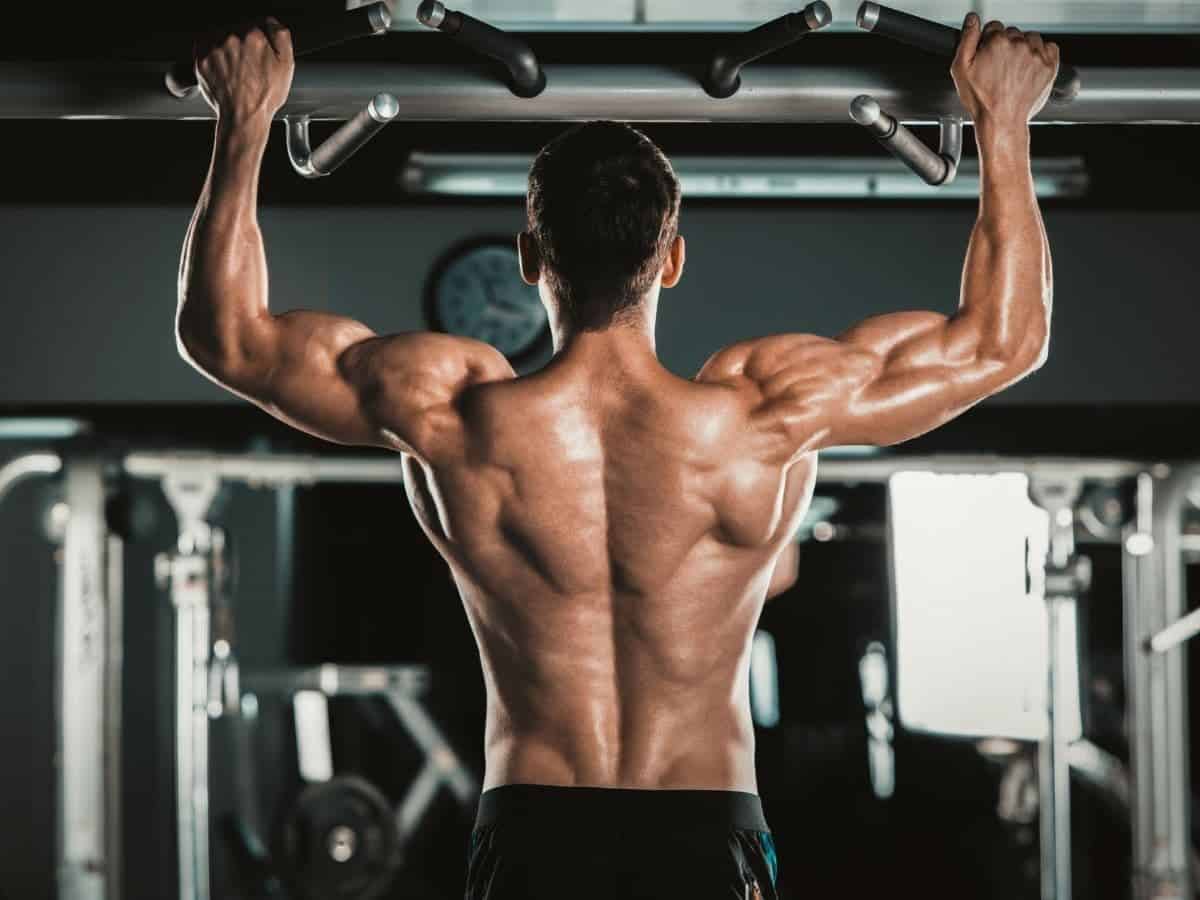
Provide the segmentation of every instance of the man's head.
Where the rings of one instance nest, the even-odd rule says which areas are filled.
[[[572,330],[603,328],[636,311],[660,286],[673,287],[682,272],[683,244],[677,233],[680,198],[679,184],[667,158],[645,135],[625,125],[609,122],[590,122],[567,130],[544,147],[531,166],[527,201],[528,231],[521,236],[522,269],[527,282],[540,284],[544,300],[552,306],[560,325]]]

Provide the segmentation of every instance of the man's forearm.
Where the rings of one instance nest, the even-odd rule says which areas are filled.
[[[267,308],[267,277],[265,256],[256,214],[259,171],[270,128],[270,119],[233,123],[218,119],[210,169],[185,241],[179,278],[178,337],[182,348],[194,362],[209,371],[245,363],[247,329],[264,316]]]
[[[1031,365],[1039,359],[1045,347],[1051,291],[1050,255],[1031,175],[1029,125],[993,124],[986,121],[975,123],[981,168],[981,195],[979,216],[973,232],[965,266],[960,310],[956,318],[959,329],[967,331],[980,357]]]

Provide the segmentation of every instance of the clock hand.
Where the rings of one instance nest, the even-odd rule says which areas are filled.
[[[515,312],[509,310],[518,309],[512,306],[506,307],[502,307],[498,306],[489,310],[487,314],[488,318],[524,324],[528,321],[528,317],[519,309]]]
[[[484,278],[481,282],[482,286],[488,305],[492,306],[496,306],[496,300],[494,292],[492,289],[492,283],[490,279]]]
[[[494,305],[509,312],[518,313],[523,315],[525,312],[524,308],[519,305],[512,302],[512,301],[500,298],[497,298]]]

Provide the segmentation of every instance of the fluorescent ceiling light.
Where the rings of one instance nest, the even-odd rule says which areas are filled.
[[[672,159],[685,199],[853,199],[920,200],[977,199],[980,188],[978,160],[964,160],[954,183],[943,187],[930,187],[897,160],[885,156],[862,158],[777,157],[723,157],[679,156]],[[406,192],[416,195],[441,195],[491,198],[525,196],[531,157],[514,154],[441,153],[413,151],[402,169],[398,180]],[[1087,193],[1088,175],[1080,157],[1036,160],[1033,165],[1035,189],[1040,197],[1077,197]]]
[[[87,431],[87,423],[77,419],[53,417],[15,417],[0,419],[0,439],[29,440],[48,440],[69,438]]]

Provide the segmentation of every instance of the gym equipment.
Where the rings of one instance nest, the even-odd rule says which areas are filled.
[[[329,175],[361,148],[398,114],[399,108],[397,98],[382,92],[375,95],[370,102],[315,149],[311,148],[309,133],[310,116],[285,116],[288,157],[293,167],[302,176],[310,179]]]
[[[398,459],[356,460],[259,456],[216,456],[201,453],[131,454],[125,458],[125,471],[129,476],[157,479],[176,516],[180,532],[176,550],[156,559],[156,575],[175,607],[175,668],[176,806],[180,899],[206,900],[210,897],[208,788],[209,776],[209,719],[246,716],[245,709],[257,707],[257,694],[271,692],[293,695],[306,691],[325,696],[367,694],[383,696],[427,761],[392,816],[401,846],[416,829],[438,791],[445,785],[463,808],[477,800],[478,787],[419,700],[427,685],[427,672],[421,667],[351,667],[327,665],[316,668],[239,673],[234,662],[232,612],[221,596],[224,535],[209,522],[213,503],[222,485],[231,481],[274,487],[323,481],[399,483],[403,478]]]
[[[961,159],[963,122],[960,114],[939,116],[939,148],[935,153],[895,117],[885,112],[878,101],[869,94],[860,94],[850,104],[850,117],[870,132],[877,141],[932,187],[953,182]],[[954,58],[962,31],[872,2],[864,2],[858,10],[857,24],[862,29],[947,58]],[[1079,93],[1081,82],[1079,74],[1073,67],[1061,65],[1051,97],[1061,103],[1072,101]]]
[[[799,12],[786,14],[741,35],[712,58],[703,87],[711,97],[725,99],[735,94],[741,87],[740,70],[748,63],[797,41],[809,34],[827,26],[832,20],[832,13],[828,5],[820,0],[816,0]]]
[[[61,496],[65,511],[56,551],[58,591],[55,600],[55,829],[54,866],[58,897],[64,900],[99,900],[122,897],[121,802],[122,597],[123,541],[108,529],[105,513],[107,460],[78,446],[69,460],[53,452],[34,452],[5,461],[0,467],[0,502],[18,484],[33,477],[61,474]]]
[[[130,476],[162,483],[170,475],[183,533],[178,553],[185,559],[196,554],[197,519],[188,517],[199,508],[202,524],[209,477],[269,487],[314,483],[320,480],[397,481],[404,476],[399,458],[230,455],[191,453],[73,454],[60,458],[56,452],[17,458],[0,467],[0,499],[19,478],[65,471],[64,501],[71,507],[59,584],[62,609],[106,610],[110,620],[60,614],[60,650],[57,665],[61,696],[75,698],[58,709],[59,745],[67,750],[57,769],[58,807],[71,813],[61,819],[57,854],[58,896],[66,900],[105,900],[122,896],[112,842],[119,833],[120,750],[111,703],[119,702],[121,675],[119,637],[120,579],[119,546],[108,530],[101,496],[116,463]],[[1186,613],[1183,560],[1183,512],[1200,482],[1200,462],[1165,466],[1130,460],[900,455],[826,460],[818,474],[820,483],[883,482],[895,472],[917,469],[946,473],[1020,472],[1041,485],[1057,483],[1060,497],[1073,478],[1086,484],[1136,482],[1135,515],[1123,534],[1124,597],[1130,733],[1134,740],[1131,768],[1131,820],[1133,836],[1134,900],[1191,897],[1190,834],[1186,659],[1184,645],[1154,653],[1146,644]],[[193,792],[180,792],[181,880],[182,900],[208,900],[197,892],[196,869],[208,861],[195,858],[193,836],[208,829],[206,760],[191,755],[193,725],[208,727],[207,678],[193,680],[192,653],[207,660],[209,647],[189,644],[180,647],[180,680],[197,691],[179,692],[182,754],[177,778]],[[302,673],[244,673],[242,691],[310,689],[343,693],[356,686],[396,695],[406,679],[381,671],[323,667]],[[178,616],[190,618],[205,613],[204,568],[175,560],[172,585]],[[453,763],[432,743],[422,790],[449,783],[457,796],[461,785],[450,779]],[[1067,516],[1063,510],[1052,564],[1072,556],[1065,542]],[[187,594],[189,571],[200,573],[199,593]],[[1077,744],[1066,755],[1072,769],[1080,769]],[[407,695],[411,707],[419,708],[419,697]],[[253,699],[243,692],[243,707]]]
[[[399,103],[387,93],[377,93],[367,105],[350,118],[318,147],[312,148],[309,134],[310,116],[306,113],[285,115],[287,148],[290,162],[297,173],[311,179],[331,174],[396,116]],[[292,34],[295,57],[301,57],[327,47],[362,37],[384,34],[391,25],[391,17],[387,3],[381,1],[347,12],[301,17],[284,23]],[[164,79],[168,90],[177,99],[184,99],[196,92],[197,80],[193,61],[176,61]]]
[[[292,36],[294,57],[299,58],[325,48],[363,37],[386,33],[391,24],[391,15],[386,2],[381,1],[346,12],[317,14],[292,18],[285,24]],[[185,99],[196,91],[198,84],[193,60],[190,56],[185,60],[178,60],[165,75],[167,90],[178,99]]]
[[[877,100],[868,95],[860,95],[853,100],[850,107],[851,119],[869,130],[877,141],[927,183],[933,186],[949,184],[956,176],[962,153],[962,119],[956,116],[946,116],[939,119],[939,147],[936,153],[928,148],[914,133],[882,110]]]
[[[1191,825],[1187,656],[1173,641],[1172,625],[1182,625],[1188,609],[1185,568],[1182,562],[1182,523],[1189,496],[1200,478],[1200,464],[1169,466],[1162,464],[1138,475],[1134,522],[1126,531],[1123,545],[1126,696],[1132,772],[1133,900],[1192,898],[1195,887],[1190,843]],[[1163,652],[1153,645],[1156,636]]]
[[[337,775],[329,780],[308,785],[300,794],[279,827],[274,844],[274,862],[282,880],[298,900],[372,900],[387,890],[402,860],[399,832],[387,798],[366,779],[352,775]]]
[[[933,22],[868,0],[860,5],[856,19],[857,25],[862,29],[952,60],[956,54],[961,37],[961,30]],[[1082,83],[1078,71],[1072,66],[1061,64],[1051,94],[1051,100],[1063,103],[1073,101],[1078,94]]]
[[[873,96],[889,114],[906,123],[936,123],[941,116],[964,114],[949,79],[930,79],[927,74],[862,65],[811,65],[747,66],[741,73],[742,89],[721,101],[707,94],[695,72],[662,63],[545,63],[547,86],[535,99],[521,98],[487,71],[459,65],[396,62],[313,62],[298,67],[291,95],[279,115],[309,114],[315,120],[347,120],[361,111],[363,100],[383,90],[397,99],[400,119],[417,122],[555,122],[607,119],[630,122],[844,124],[850,102],[861,93]],[[0,62],[0,117],[30,119],[80,118],[193,120],[214,118],[214,113],[198,95],[182,101],[146,87],[161,78],[159,66],[131,61],[104,60],[87,62]],[[1086,83],[1073,103],[1047,105],[1034,119],[1034,123],[1179,124],[1200,122],[1200,67],[1095,67],[1081,71]]]
[[[1049,540],[1045,555],[1043,589],[1046,612],[1047,735],[1040,741],[1038,766],[1043,897],[1064,900],[1072,897],[1071,817],[1070,796],[1070,747],[1077,735],[1075,716],[1079,700],[1079,668],[1077,660],[1077,602],[1091,585],[1090,560],[1075,553],[1075,509],[1081,496],[1082,482],[1077,478],[1032,478],[1029,485],[1030,498],[1049,514]]]
[[[516,97],[531,98],[540,94],[546,87],[546,77],[532,49],[523,40],[463,13],[449,10],[438,0],[422,0],[415,17],[422,25],[441,32],[457,42],[500,63],[506,71],[508,87]]]

